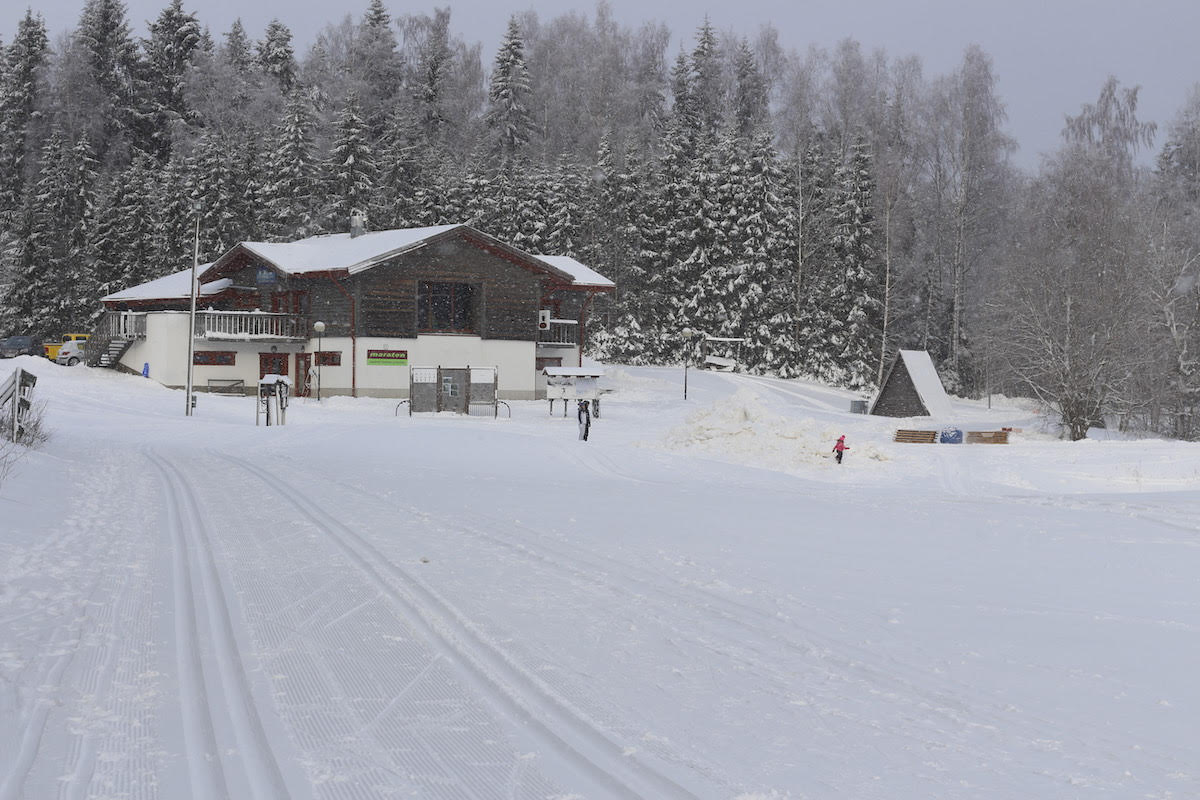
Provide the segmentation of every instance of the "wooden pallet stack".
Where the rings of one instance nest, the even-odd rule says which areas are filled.
[[[895,432],[894,441],[900,443],[937,443],[938,431],[912,430],[908,430],[902,429]]]

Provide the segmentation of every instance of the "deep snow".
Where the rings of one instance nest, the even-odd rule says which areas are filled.
[[[1200,447],[1158,440],[1061,442],[1035,432],[1042,423],[1029,407],[953,402],[967,428],[1024,427],[1010,446],[893,445],[892,430],[921,424],[848,415],[849,393],[803,382],[691,371],[685,403],[680,369],[609,367],[602,414],[587,443],[544,403],[513,403],[513,419],[394,416],[394,402],[343,398],[292,401],[286,427],[255,428],[253,399],[201,396],[196,417],[183,417],[183,395],[138,378],[25,358],[0,363],[0,379],[18,365],[37,373],[50,441],[22,459],[0,489],[0,798],[880,798],[1179,798],[1200,796],[1200,590]],[[839,468],[828,452],[841,432],[852,448]]]

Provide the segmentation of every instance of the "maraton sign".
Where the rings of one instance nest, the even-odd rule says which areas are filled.
[[[367,349],[367,365],[408,365],[408,354],[406,350],[383,350]]]

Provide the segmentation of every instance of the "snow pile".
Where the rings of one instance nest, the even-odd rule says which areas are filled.
[[[739,463],[777,471],[791,472],[800,467],[823,464],[832,459],[832,448],[839,435],[847,434],[850,447],[849,459],[885,461],[889,458],[869,441],[856,441],[844,424],[810,418],[789,418],[769,411],[752,388],[742,388],[724,400],[690,415],[682,425],[668,431],[664,439],[665,446],[673,450],[700,452]]]
[[[670,390],[670,386],[667,382],[657,378],[633,375],[627,368],[619,367],[606,368],[605,374],[598,383],[602,391],[611,390],[621,401],[636,402],[661,401],[664,394]]]

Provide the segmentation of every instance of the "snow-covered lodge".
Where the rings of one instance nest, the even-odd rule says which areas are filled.
[[[107,315],[90,347],[95,363],[140,372],[147,366],[149,377],[172,388],[185,386],[189,335],[194,336],[193,381],[197,390],[237,387],[251,391],[262,374],[291,376],[299,394],[307,393],[306,379],[319,360],[321,394],[408,398],[410,366],[497,367],[501,398],[530,400],[544,395],[543,367],[580,365],[588,313],[595,295],[613,291],[614,283],[570,257],[532,255],[464,224],[437,227],[317,236],[289,243],[241,242],[200,271],[195,328],[189,332],[190,269],[103,297]],[[323,335],[313,327],[323,321]]]

